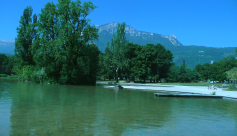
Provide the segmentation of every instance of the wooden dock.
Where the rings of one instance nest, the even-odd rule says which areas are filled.
[[[223,98],[223,96],[212,95],[198,94],[170,94],[158,93],[154,93],[155,96],[162,97],[188,97],[203,98]]]

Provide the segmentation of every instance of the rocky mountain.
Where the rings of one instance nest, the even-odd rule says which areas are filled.
[[[125,29],[126,37],[129,41],[130,42],[137,43],[141,45],[144,45],[148,43],[152,43],[156,44],[159,43],[163,45],[165,44],[167,46],[183,46],[177,39],[175,35],[164,36],[164,35],[153,33],[141,31],[139,31],[135,29],[128,25],[126,25]],[[104,50],[107,44],[107,42],[110,42],[113,34],[116,34],[117,30],[118,23],[114,22],[109,23],[104,25],[99,25],[95,26],[99,29],[99,41],[94,43],[96,43],[99,46],[101,51],[105,51]],[[106,39],[110,38],[109,39],[109,40]]]

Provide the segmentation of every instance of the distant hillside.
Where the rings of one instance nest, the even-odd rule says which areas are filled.
[[[193,68],[198,64],[210,63],[212,61],[216,62],[228,56],[234,56],[235,54],[235,47],[215,48],[211,47],[199,46],[191,45],[193,46],[183,46],[177,39],[175,35],[164,36],[164,35],[153,33],[135,30],[135,29],[128,25],[127,24],[125,29],[126,33],[126,38],[131,42],[141,45],[145,45],[149,43],[153,44],[157,44],[159,43],[163,45],[167,49],[171,51],[174,55],[174,63],[179,66],[183,63],[183,60],[185,60],[187,65],[192,68]],[[99,25],[95,26],[99,29],[99,41],[95,41],[96,44],[103,53],[106,47],[107,43],[107,42],[111,42],[112,35],[116,33],[118,23],[114,22],[103,25]],[[3,53],[14,54],[14,40],[0,40],[0,53]]]

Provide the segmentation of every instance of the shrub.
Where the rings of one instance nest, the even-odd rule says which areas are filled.
[[[7,74],[0,74],[0,77],[7,77]]]

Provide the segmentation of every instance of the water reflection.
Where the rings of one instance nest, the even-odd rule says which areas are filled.
[[[117,97],[119,89],[120,88],[114,88],[113,90],[115,94],[115,101],[117,101]]]
[[[134,90],[126,90],[106,89],[102,87],[84,86],[54,85],[37,84],[18,82],[0,82],[0,96],[5,97],[0,100],[0,118],[7,113],[4,125],[1,125],[0,132],[8,126],[8,130],[3,132],[7,135],[92,135],[155,135],[159,134],[164,135],[175,135],[179,134],[184,135],[237,135],[237,102],[232,100],[189,98],[164,98],[154,97],[153,92],[145,92]],[[9,134],[6,133],[10,130]]]
[[[21,88],[13,93],[11,112],[12,116],[11,117],[11,135],[47,135],[51,134],[60,135],[69,135],[86,134],[90,135],[93,132],[88,131],[91,127],[91,125],[95,119],[95,112],[93,111],[96,107],[94,95],[95,87],[88,87],[89,93],[84,91],[83,87],[65,86],[46,85],[34,84],[20,84],[15,88]]]

